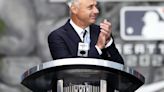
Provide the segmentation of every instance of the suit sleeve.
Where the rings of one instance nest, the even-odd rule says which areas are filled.
[[[55,32],[51,33],[48,37],[48,41],[49,47],[51,54],[52,58],[55,60],[56,59],[67,58],[71,57],[68,47],[67,48],[66,44],[63,39],[57,32]]]
[[[88,57],[91,58],[96,58],[101,59],[101,57],[98,52],[95,46],[91,46],[90,50],[89,51]]]
[[[101,57],[104,59],[113,61],[119,63],[124,64],[123,58],[122,57],[118,51],[115,45],[114,40],[111,45],[109,47],[102,49],[102,53]]]
[[[95,58],[108,60],[123,64],[124,64],[123,58],[122,57],[118,51],[115,45],[114,40],[111,45],[109,47],[102,49],[102,54],[100,55],[95,47],[96,46],[91,46],[91,48],[90,48],[88,57],[91,58]]]

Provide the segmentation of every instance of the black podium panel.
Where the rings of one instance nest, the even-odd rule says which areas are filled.
[[[110,61],[97,59],[85,58],[70,58],[66,59],[61,59],[48,62],[41,64],[30,69],[25,72],[22,76],[22,84],[31,90],[35,92],[46,92],[54,87],[54,85],[58,85],[56,83],[57,80],[64,80],[64,84],[62,85],[66,86],[70,84],[70,83],[75,84],[79,84],[87,82],[88,83],[94,83],[90,85],[92,85],[98,83],[99,80],[106,80],[108,84],[110,87],[120,91],[121,92],[132,92],[134,91],[142,85],[144,84],[145,80],[143,76],[139,73],[131,68],[125,66],[121,64]]]

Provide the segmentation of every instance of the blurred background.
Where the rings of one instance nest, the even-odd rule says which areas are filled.
[[[49,50],[48,46],[47,41],[48,34],[65,23],[69,17],[69,10],[67,6],[63,1],[59,0],[0,0],[0,92],[32,92],[20,84],[21,80],[21,75],[28,69],[41,63],[51,61],[52,59]],[[105,18],[109,20],[112,24],[113,34],[117,48],[122,55],[125,61],[125,65],[131,67],[135,69],[144,75],[146,79],[146,82],[142,89],[136,92],[164,92],[164,69],[163,65],[164,61],[164,35],[160,36],[164,30],[164,1],[150,0],[145,1],[143,0],[139,1],[135,0],[134,1],[118,0],[99,0],[98,7],[100,10],[100,16],[98,17],[97,24],[98,24]],[[156,31],[157,37],[153,36],[154,32],[150,33],[150,38],[144,35],[143,31],[145,27],[149,30],[155,28],[162,31]],[[162,26],[153,27],[155,24],[155,22],[150,20],[156,19],[158,23],[157,24]],[[157,88],[158,89],[153,88],[155,84],[161,86]],[[149,12],[154,12],[151,14],[147,13]],[[149,35],[149,31],[145,33]],[[148,23],[148,27],[145,25]],[[147,91],[145,90],[150,89]]]

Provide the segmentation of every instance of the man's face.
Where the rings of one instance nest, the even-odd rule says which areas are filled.
[[[77,20],[81,20],[79,21],[85,24],[88,25],[92,24],[96,22],[97,14],[98,16],[99,10],[97,8],[97,1],[95,0],[79,0],[79,8],[78,6],[76,17],[79,19]]]

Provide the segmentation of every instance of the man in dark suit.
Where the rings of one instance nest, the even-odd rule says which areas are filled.
[[[54,60],[56,59],[67,58],[81,57],[79,54],[79,49],[81,45],[78,43],[80,43],[87,48],[85,53],[88,55],[83,57],[94,58],[103,59],[112,61],[124,64],[123,60],[117,49],[116,49],[114,41],[111,35],[111,23],[109,22],[105,19],[104,20],[101,24],[100,22],[100,26],[93,24],[96,22],[96,18],[99,13],[99,11],[97,8],[97,4],[96,0],[69,0],[68,4],[70,8],[70,18],[66,23],[66,24],[51,33],[48,38],[48,41],[51,54]],[[86,35],[86,39],[85,37]]]

